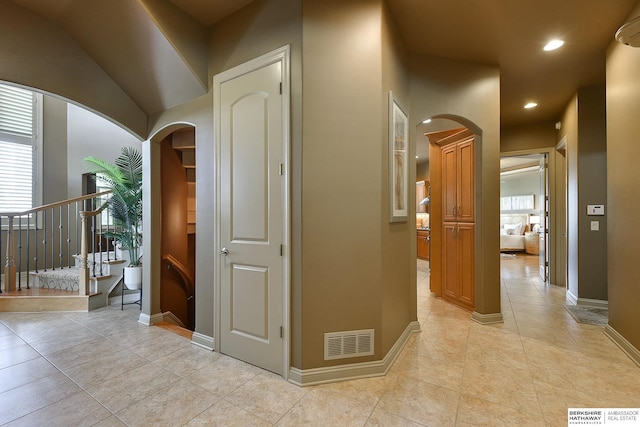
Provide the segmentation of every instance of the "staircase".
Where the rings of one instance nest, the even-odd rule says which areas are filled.
[[[17,213],[0,213],[0,258],[3,262],[4,268],[0,277],[0,312],[69,311],[87,311],[108,305],[110,294],[115,291],[122,278],[127,261],[121,257],[116,258],[112,242],[105,238],[105,232],[114,227],[106,210],[105,192],[68,200]]]
[[[109,297],[118,289],[118,285],[122,278],[127,261],[123,259],[115,259],[115,253],[111,251],[97,254],[88,254],[90,268],[88,310],[103,307],[109,304]],[[37,289],[42,289],[78,292],[80,277],[80,255],[74,255],[76,261],[74,266],[70,267],[38,272],[33,271],[29,273],[32,280],[31,286]]]

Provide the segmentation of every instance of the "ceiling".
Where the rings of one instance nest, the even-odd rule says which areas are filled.
[[[605,50],[613,40],[615,32],[625,21],[639,0],[386,0],[410,52],[498,66],[501,73],[501,125],[505,127],[556,120],[578,87],[605,81]],[[185,33],[206,52],[206,31],[215,23],[253,0],[101,0],[0,0],[0,5],[12,3],[27,9],[62,27],[121,88],[148,114],[156,113],[207,92],[207,62],[184,54],[187,50],[179,45]],[[565,44],[560,50],[544,53],[541,47],[552,37],[564,38]],[[538,102],[538,107],[532,110],[524,110],[522,105],[531,100]]]
[[[556,121],[578,87],[603,82],[605,78],[605,54],[607,46],[614,40],[615,33],[632,11],[639,0],[388,0],[391,11],[410,50],[415,53],[499,66],[501,74],[501,126],[513,126],[548,121]],[[543,52],[542,47],[552,38],[564,38],[565,46],[553,52]],[[538,102],[538,108],[524,111],[523,106],[530,101]]]

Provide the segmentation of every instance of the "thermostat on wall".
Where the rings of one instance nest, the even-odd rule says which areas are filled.
[[[587,205],[587,215],[592,216],[603,216],[605,213],[605,209],[604,205]]]

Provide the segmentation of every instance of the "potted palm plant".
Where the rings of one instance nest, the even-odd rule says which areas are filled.
[[[128,251],[129,257],[129,264],[125,269],[124,284],[130,289],[138,289],[142,284],[141,247],[142,217],[142,156],[139,151],[131,147],[123,147],[120,154],[113,164],[101,159],[90,156],[83,159],[90,172],[94,173],[101,181],[103,185],[111,191],[108,201],[108,206],[113,222],[113,228],[106,233],[107,237],[115,240],[122,250]]]

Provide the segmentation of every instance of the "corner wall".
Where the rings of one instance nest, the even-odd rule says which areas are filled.
[[[562,121],[562,128],[558,135],[558,141],[566,137],[567,169],[568,179],[567,210],[568,236],[567,234],[568,297],[572,302],[580,304],[602,304],[607,301],[607,220],[610,203],[607,203],[607,154],[605,88],[602,84],[581,88],[567,105]],[[587,206],[591,204],[605,204],[605,216],[587,216]],[[591,230],[591,221],[597,221],[600,227],[599,231]]]
[[[382,330],[382,253],[381,228],[386,226],[386,210],[382,195],[387,187],[379,187],[383,181],[383,156],[386,139],[381,117],[386,117],[386,96],[382,93],[381,54],[381,0],[366,0],[356,2],[303,0],[303,74],[304,96],[302,179],[302,337],[303,341],[302,370],[379,359],[384,354],[380,337]],[[323,333],[374,328],[375,334],[374,356],[328,361],[323,360]]]
[[[637,282],[640,275],[640,264],[637,259],[640,252],[640,228],[631,225],[636,223],[640,209],[640,176],[638,169],[638,160],[640,156],[640,145],[637,140],[640,133],[640,78],[640,50],[612,42],[607,52],[606,71],[607,145],[607,215],[609,220],[607,230],[609,325],[635,348],[636,355],[640,355],[640,324],[638,312],[640,301],[640,287]],[[640,6],[629,17],[629,19],[640,15]]]

